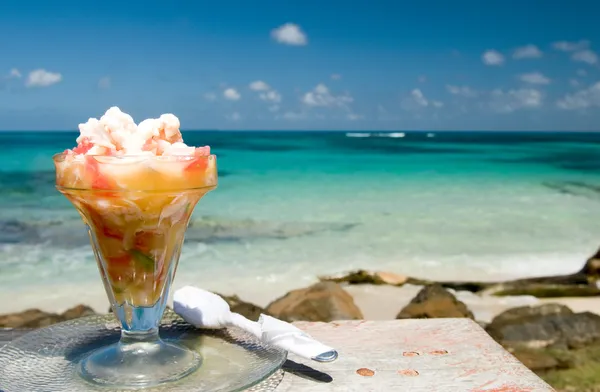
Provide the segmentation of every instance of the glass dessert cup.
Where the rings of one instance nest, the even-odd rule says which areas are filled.
[[[96,350],[83,359],[77,368],[80,376],[92,383],[123,388],[152,386],[178,380],[198,369],[202,360],[199,355],[179,345],[160,340],[158,327],[164,312],[172,282],[176,272],[186,230],[194,208],[200,199],[217,185],[216,158],[212,156],[120,158],[86,156],[78,160],[73,160],[63,154],[54,156],[57,178],[57,188],[77,209],[86,225],[101,277],[113,311],[121,326],[121,337],[119,342]]]

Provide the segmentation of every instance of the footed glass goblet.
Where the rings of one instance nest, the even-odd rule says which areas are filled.
[[[161,340],[158,329],[177,267],[186,230],[194,208],[202,197],[217,186],[216,156],[212,155],[196,156],[125,156],[121,157],[78,155],[63,153],[54,156],[57,188],[77,209],[86,225],[101,277],[113,311],[122,326],[120,342],[97,349],[82,360],[78,367],[79,374],[88,382],[115,387],[147,387],[177,380],[195,371],[202,362],[198,354],[179,345]]]

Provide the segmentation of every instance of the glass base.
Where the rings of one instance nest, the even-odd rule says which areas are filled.
[[[146,332],[127,335],[116,321],[114,315],[99,315],[80,318],[32,331],[0,348],[0,390],[5,392],[44,391],[75,391],[100,392],[134,390],[149,392],[231,392],[236,391],[259,392],[273,391],[283,377],[283,372],[278,371],[286,359],[286,352],[278,348],[265,345],[253,335],[236,328],[227,328],[220,330],[202,330],[189,325],[171,310],[167,310],[158,329],[163,341],[156,341],[157,334]],[[169,367],[175,362],[172,355],[168,361],[152,352],[160,352],[163,345],[191,351],[203,363],[195,370],[190,370],[192,366],[182,366],[176,371]],[[116,355],[119,343],[150,353],[142,371],[131,366],[131,362],[119,362],[118,373],[108,377],[110,367],[104,364],[114,364],[130,355],[130,351],[121,358]],[[178,381],[152,386],[142,386],[144,382],[151,383],[176,378],[181,377]],[[158,350],[150,351],[147,342],[161,345]],[[116,386],[117,382],[130,383],[130,387]],[[191,372],[182,378],[186,371]],[[167,374],[164,369],[171,369]]]
[[[96,350],[81,361],[78,370],[80,376],[87,381],[100,385],[124,388],[137,388],[154,386],[178,380],[190,374],[198,369],[202,362],[201,355],[178,345],[159,340],[154,342],[134,342],[125,344],[121,342]]]

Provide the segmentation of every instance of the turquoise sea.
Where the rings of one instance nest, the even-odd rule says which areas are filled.
[[[190,145],[210,145],[219,158],[220,187],[205,197],[195,211],[174,286],[192,284],[225,293],[235,293],[259,303],[315,281],[317,275],[362,268],[383,270],[436,279],[498,279],[575,271],[600,244],[600,133],[443,132],[367,133],[334,132],[185,132],[184,139]],[[73,146],[76,132],[0,132],[0,190],[0,313],[33,306],[61,309],[76,303],[103,304],[106,300],[83,225],[73,207],[55,190],[51,155]]]

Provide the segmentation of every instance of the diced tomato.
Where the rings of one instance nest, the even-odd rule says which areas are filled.
[[[112,238],[119,240],[123,240],[124,236],[120,231],[104,226],[103,230],[103,234],[107,237]]]
[[[87,137],[84,137],[77,147],[72,150],[77,154],[84,154],[86,153],[94,146]]]
[[[104,189],[106,190],[114,188],[106,176],[102,175],[99,168],[98,161],[94,157],[90,156],[86,156],[87,169],[90,174],[92,178],[92,189]]]
[[[202,147],[199,147],[195,149],[194,154],[196,156],[209,156],[210,154],[210,146],[206,146]]]
[[[201,156],[195,158],[188,164],[184,170],[184,171],[188,172],[192,171],[199,171],[204,172],[206,169],[208,165],[208,161],[209,157],[205,156]]]
[[[126,252],[119,255],[114,256],[110,256],[106,258],[106,271],[110,278],[111,282],[116,283],[126,281],[131,279],[132,267],[131,268],[132,256]]]
[[[132,256],[128,253],[124,253],[123,255],[110,257],[107,260],[109,268],[119,266],[125,265],[129,264],[132,259]]]

